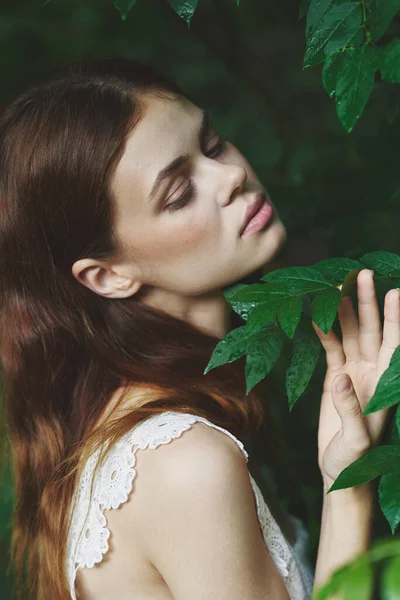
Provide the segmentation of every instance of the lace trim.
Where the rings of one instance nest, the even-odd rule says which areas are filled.
[[[74,509],[67,545],[67,574],[72,600],[76,600],[75,584],[76,574],[79,568],[90,568],[100,562],[109,548],[108,540],[110,535],[106,519],[103,513],[104,509],[116,509],[129,498],[135,473],[136,449],[155,448],[161,444],[165,444],[178,437],[194,423],[199,421],[223,432],[236,442],[248,462],[248,454],[241,441],[226,430],[200,416],[172,411],[166,411],[140,423],[121,438],[113,448],[107,453],[94,481],[92,499],[90,503],[90,491],[94,470],[100,454],[100,449],[93,453],[86,463],[74,496],[72,505]],[[249,472],[249,474],[256,500],[258,517],[265,542],[278,569],[283,577],[292,600],[303,600],[307,597],[299,594],[303,587],[301,574],[296,562],[295,556],[271,514],[255,481]]]

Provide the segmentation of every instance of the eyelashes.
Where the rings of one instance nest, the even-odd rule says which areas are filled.
[[[187,187],[181,196],[174,202],[169,204],[166,208],[167,211],[172,211],[177,210],[182,207],[188,204],[195,196],[197,191],[197,187],[191,178]],[[228,138],[220,137],[218,143],[207,153],[204,154],[211,158],[215,158],[220,155],[224,150]]]
[[[175,210],[181,206],[188,204],[193,197],[197,189],[195,183],[191,179],[186,189],[179,199],[175,201],[167,206],[167,210]]]

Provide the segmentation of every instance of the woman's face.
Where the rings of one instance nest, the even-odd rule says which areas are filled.
[[[237,281],[271,261],[286,239],[286,231],[275,209],[273,217],[263,230],[240,237],[247,208],[255,201],[256,193],[265,191],[247,160],[233,144],[222,139],[210,122],[199,137],[204,114],[201,109],[184,98],[171,95],[171,99],[145,95],[144,113],[129,135],[124,152],[112,180],[112,187],[116,200],[116,230],[125,250],[127,267],[123,276],[141,279],[143,285],[184,296],[197,296],[218,290]],[[186,155],[187,159],[153,188],[161,171],[181,155]]]

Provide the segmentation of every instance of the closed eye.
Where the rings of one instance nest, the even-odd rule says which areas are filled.
[[[166,206],[166,211],[172,211],[176,210],[185,206],[195,197],[196,189],[196,184],[190,179],[187,187],[181,196],[175,201]],[[217,144],[207,152],[203,153],[208,157],[214,159],[221,155],[225,149],[227,138],[220,136]]]

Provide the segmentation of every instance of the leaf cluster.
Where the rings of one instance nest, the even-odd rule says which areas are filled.
[[[400,39],[389,34],[384,44],[381,40],[389,30],[391,24],[400,10],[400,0],[305,0],[300,4],[299,18],[306,16],[306,45],[304,59],[304,68],[323,63],[322,79],[324,87],[331,98],[335,98],[338,118],[349,133],[363,112],[373,90],[378,73],[382,81],[393,83],[400,83]],[[170,6],[186,23],[189,28],[198,5],[199,0],[168,0]],[[114,0],[114,4],[124,21],[138,0]],[[236,0],[238,7],[241,0]],[[52,0],[44,0],[46,4]]]
[[[344,296],[351,295],[355,288],[358,273],[365,268],[373,269],[375,279],[389,279],[397,286],[400,282],[400,256],[387,252],[378,251],[366,254],[358,260],[343,258],[326,259],[308,267],[289,267],[270,272],[260,280],[264,282],[250,285],[240,284],[226,291],[224,295],[234,311],[239,314],[246,324],[231,331],[217,345],[205,372],[246,355],[246,394],[262,379],[268,375],[278,360],[282,349],[284,335],[293,341],[291,361],[286,372],[286,389],[291,410],[307,387],[317,363],[321,347],[320,343],[311,325],[311,319],[327,334],[336,320],[340,299]],[[380,506],[394,534],[400,522],[400,345],[394,352],[389,366],[379,381],[374,394],[364,410],[365,415],[384,408],[397,406],[393,435],[393,443],[374,448],[341,472],[329,491],[361,485],[380,476],[379,493]],[[373,581],[373,573],[369,558],[378,556],[372,552],[336,572],[332,579],[315,598],[322,599],[342,590],[347,598],[370,598]],[[399,566],[398,557],[391,561],[386,570],[383,580],[384,593],[389,594],[394,586],[400,585],[397,570]]]

